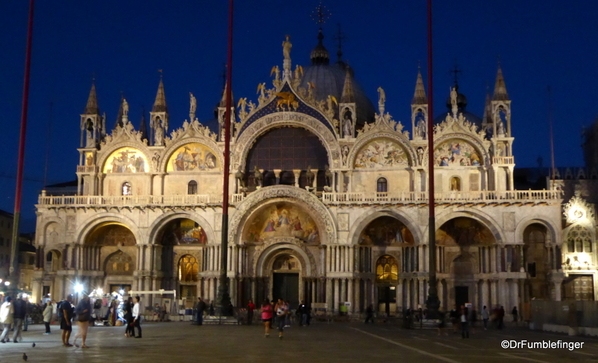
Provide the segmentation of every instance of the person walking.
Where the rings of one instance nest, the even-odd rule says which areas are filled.
[[[0,342],[5,343],[6,341],[10,341],[10,338],[6,339],[8,335],[11,325],[14,321],[14,308],[12,303],[12,299],[10,296],[6,296],[3,303],[0,308],[0,323],[2,323],[3,330],[0,336]]]
[[[27,304],[23,297],[22,293],[19,293],[17,299],[14,303],[14,331],[13,338],[14,344],[22,340],[22,332],[24,320],[26,316]]]
[[[284,299],[278,299],[278,301],[275,307],[276,314],[277,320],[277,325],[279,333],[279,339],[282,339],[283,337],[284,328],[286,323],[286,317],[289,313],[289,308],[287,304],[282,300]]]
[[[247,306],[247,321],[248,325],[251,325],[253,320],[254,311],[256,307],[252,300],[253,299],[249,299]]]
[[[140,314],[140,297],[136,295],[135,299],[135,303],[132,310],[134,329],[133,327],[133,335],[137,338],[142,338],[142,330],[140,326],[141,315]],[[138,333],[136,337],[134,328],[138,329]]]
[[[263,302],[261,309],[261,317],[263,324],[264,322],[265,334],[265,338],[269,337],[270,334],[271,324],[273,316],[273,308],[269,300],[265,299]]]
[[[53,302],[49,299],[43,311],[43,320],[45,327],[45,331],[44,335],[48,335],[51,333],[50,328],[50,324],[52,320],[53,312]]]
[[[62,338],[63,346],[68,347],[73,346],[69,342],[72,331],[72,326],[71,322],[73,317],[74,312],[74,308],[72,304],[73,295],[68,295],[66,299],[62,301],[57,305],[57,309],[60,310],[58,314],[61,320],[60,324],[62,332]]]
[[[128,298],[123,304],[124,317],[126,325],[125,333],[125,337],[131,337],[134,335],[133,328],[133,317],[132,313],[133,305],[133,299],[132,297],[128,297]]]
[[[87,335],[90,321],[92,308],[89,296],[84,294],[82,298],[77,305],[75,312],[77,316],[78,328],[78,332],[74,339],[74,343],[75,347],[79,347],[77,344],[77,339],[81,336],[82,343],[81,348],[89,348],[86,344]]]
[[[482,312],[482,317],[484,328],[484,330],[487,330],[487,327],[489,319],[489,312],[487,308],[484,304]]]

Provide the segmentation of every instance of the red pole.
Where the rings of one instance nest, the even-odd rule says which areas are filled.
[[[437,318],[440,304],[437,292],[436,267],[435,219],[435,200],[434,196],[435,190],[434,167],[434,142],[433,137],[434,133],[433,110],[433,58],[432,35],[432,0],[427,0],[428,48],[428,60],[427,64],[428,80],[428,134],[428,182],[429,204],[429,239],[428,243],[429,247],[429,284],[427,304],[428,314],[431,318]]]
[[[228,307],[230,304],[229,288],[227,275],[228,249],[228,220],[229,198],[229,190],[230,148],[230,139],[231,135],[230,131],[232,99],[232,84],[233,22],[233,10],[234,0],[229,0],[229,12],[227,62],[226,85],[226,93],[224,129],[224,144],[223,187],[222,220],[221,243],[221,264],[218,294],[218,299],[220,315],[229,315]]]
[[[9,271],[9,276],[14,277],[15,268],[14,268],[18,243],[21,205],[22,187],[24,163],[25,146],[27,122],[28,104],[30,77],[31,52],[32,46],[33,23],[34,7],[34,0],[30,0],[29,8],[28,29],[24,76],[24,83],[22,99],[22,107],[18,156],[16,182],[15,197],[14,216],[11,245],[11,257]],[[16,288],[16,281],[12,281],[15,284],[14,288]]]

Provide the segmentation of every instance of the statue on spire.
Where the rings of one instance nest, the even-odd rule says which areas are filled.
[[[386,98],[385,92],[382,87],[378,87],[377,92],[378,90],[379,100],[378,102],[380,115],[383,115],[385,110],[385,106]]]
[[[285,60],[289,60],[291,59],[290,55],[292,47],[292,43],[290,41],[290,36],[288,35],[286,35],[286,40],[282,42],[283,51],[283,55]]]
[[[189,113],[190,117],[190,121],[192,121],[195,119],[196,107],[196,99],[194,95],[191,92],[189,93],[190,97],[190,109]]]

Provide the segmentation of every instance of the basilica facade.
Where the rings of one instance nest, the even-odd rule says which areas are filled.
[[[233,305],[281,297],[295,304],[302,300],[333,313],[344,303],[351,315],[363,312],[370,303],[380,312],[390,314],[426,305],[429,271],[436,268],[441,309],[451,309],[457,304],[520,306],[534,299],[560,300],[563,295],[563,190],[515,190],[511,101],[499,66],[493,94],[488,96],[482,118],[466,110],[467,100],[455,86],[448,96],[446,112],[436,118],[434,130],[427,129],[428,103],[421,74],[414,72],[415,88],[409,125],[403,125],[385,111],[386,97],[382,87],[373,103],[355,80],[352,68],[340,61],[332,64],[321,39],[311,54],[311,65],[292,65],[289,38],[283,44],[283,64],[272,68],[273,81],[257,85],[257,100],[242,98],[236,101],[230,136],[229,203],[228,274]],[[136,131],[128,118],[128,102],[122,101],[118,126],[109,131],[97,105],[95,85],[80,120],[81,142],[76,195],[60,196],[44,191],[38,199],[36,241],[39,261],[33,284],[34,296],[50,293],[55,298],[72,292],[75,280],[90,289],[147,291],[174,290],[187,306],[198,298],[216,299],[221,255],[225,101],[218,108],[218,130],[212,130],[197,121],[195,98],[191,94],[189,115],[180,128],[171,129],[163,81],[160,81],[148,128]],[[433,152],[435,180],[437,265],[428,266],[428,154]],[[148,294],[145,301],[149,305],[158,297]],[[428,149],[428,138],[433,136],[434,150]]]

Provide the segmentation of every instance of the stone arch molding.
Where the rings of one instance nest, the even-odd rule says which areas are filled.
[[[314,257],[301,240],[294,238],[286,238],[273,238],[266,240],[264,244],[257,247],[254,252],[253,265],[253,269],[252,273],[260,277],[265,277],[265,272],[269,266],[267,266],[268,262],[271,262],[271,258],[279,251],[287,249],[294,251],[302,264],[302,270],[304,273],[304,277],[313,277],[317,276],[317,265]]]
[[[459,211],[445,211],[436,216],[436,224],[435,229],[437,230],[445,223],[453,219],[461,217],[473,219],[481,223],[491,231],[495,238],[496,244],[503,244],[506,239],[501,227],[494,219],[478,210],[468,210],[467,211],[463,210]],[[426,241],[428,240],[429,236],[426,228],[425,235]]]
[[[350,244],[355,246],[359,245],[359,236],[364,229],[373,221],[378,218],[388,216],[396,219],[407,227],[412,234],[415,241],[422,241],[423,236],[419,226],[410,219],[403,215],[395,211],[388,209],[380,210],[370,214],[363,215],[353,223],[349,233],[350,239]]]
[[[268,200],[280,198],[289,202],[299,204],[309,212],[313,214],[312,218],[318,225],[321,240],[320,244],[334,243],[337,239],[335,220],[330,212],[315,195],[297,187],[281,185],[262,188],[252,193],[237,206],[237,210],[230,220],[229,237],[229,241],[235,241],[238,245],[242,244],[241,238],[242,234],[240,228],[247,220],[254,211],[266,204]]]
[[[515,235],[518,243],[520,244],[524,244],[524,235],[525,229],[533,224],[538,224],[546,228],[547,234],[545,243],[548,245],[558,243],[557,237],[558,233],[555,229],[553,224],[549,223],[549,222],[539,218],[529,218],[524,220],[517,224],[515,231]],[[565,234],[563,230],[563,240],[565,240]]]
[[[103,223],[110,222],[115,222],[121,224],[126,228],[130,230],[134,237],[137,245],[141,241],[139,228],[133,220],[120,214],[109,213],[103,214],[99,217],[93,216],[88,219],[79,225],[82,226],[76,231],[74,240],[77,244],[84,245],[86,237],[89,235],[94,228]]]
[[[148,244],[157,244],[156,236],[158,236],[158,232],[167,224],[172,221],[177,219],[186,218],[194,221],[200,225],[203,229],[206,234],[207,240],[208,240],[207,244],[213,244],[217,241],[215,237],[214,232],[210,223],[206,219],[199,215],[195,213],[181,212],[174,212],[172,213],[164,214],[154,220],[154,221],[148,228],[149,232],[148,237]]]
[[[340,147],[333,132],[318,120],[305,114],[297,112],[279,112],[264,116],[251,124],[239,137],[236,141],[234,156],[231,166],[235,168],[239,166],[244,167],[249,151],[256,141],[260,137],[272,129],[285,126],[297,127],[306,129],[318,137],[327,151],[328,155],[329,164],[331,168],[341,168],[340,151]]]

